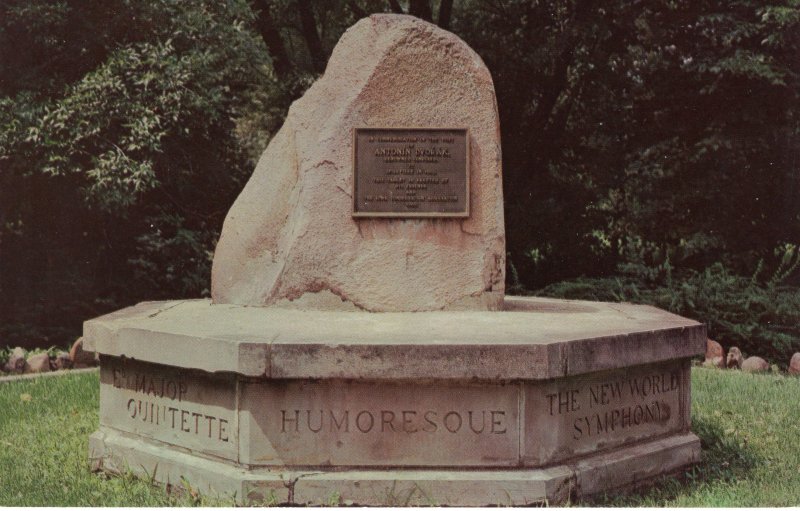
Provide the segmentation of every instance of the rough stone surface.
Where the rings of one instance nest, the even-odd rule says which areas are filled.
[[[454,383],[361,383],[330,380],[319,382],[242,383],[239,404],[243,411],[239,423],[239,438],[243,448],[239,461],[248,465],[384,467],[410,466],[419,467],[511,467],[519,465],[520,419],[520,387],[516,385]]]
[[[51,370],[50,365],[50,361],[49,357],[47,353],[38,353],[40,354],[31,355],[27,360],[27,365],[26,372],[31,373],[39,373],[48,372]]]
[[[238,502],[259,505],[272,505],[290,502],[289,481],[284,474],[273,472],[256,473],[210,458],[198,456],[181,450],[165,448],[163,444],[142,441],[131,435],[110,429],[101,428],[89,437],[89,459],[93,469],[125,474],[132,473],[160,483],[182,487],[182,480],[186,480],[192,487],[205,495],[226,498],[235,497]]]
[[[766,372],[770,370],[769,364],[761,357],[754,356],[748,358],[742,362],[741,369],[746,372]]]
[[[223,497],[235,495],[238,502],[243,504],[356,505],[441,505],[462,506],[552,504],[564,503],[571,497],[580,497],[646,482],[665,473],[671,473],[700,460],[700,440],[693,434],[679,434],[583,458],[578,462],[541,469],[493,470],[384,470],[327,472],[322,470],[302,471],[244,470],[215,459],[196,456],[182,450],[166,449],[161,445],[137,440],[130,435],[102,428],[89,438],[89,455],[94,468],[117,472],[129,471],[162,483],[175,483],[184,478],[195,488],[204,493]]]
[[[573,473],[565,465],[549,469],[508,471],[470,471],[466,472],[406,470],[402,471],[356,471],[301,474],[294,484],[293,504],[306,506],[323,505],[331,506],[346,505],[375,506],[522,506],[565,501],[572,487]]]
[[[106,355],[211,372],[234,372],[248,376],[274,378],[351,378],[384,380],[402,378],[521,379],[547,379],[697,356],[705,351],[706,326],[649,306],[560,300],[528,297],[506,297],[505,311],[450,311],[407,313],[386,313],[309,311],[211,304],[205,300],[143,303],[84,323],[85,348]]]
[[[741,352],[738,347],[731,347],[729,351],[727,356],[727,360],[726,364],[728,369],[741,369],[743,361],[743,356]]]
[[[100,377],[100,423],[118,430],[189,449],[196,452],[236,461],[239,453],[239,445],[236,427],[236,384],[231,375],[212,375],[141,363],[131,360],[103,359]]]
[[[689,430],[689,393],[690,367],[686,361],[675,361],[670,363],[627,368],[623,370],[524,384],[524,434],[522,438],[522,456],[525,466],[537,466],[552,463],[646,439]]]
[[[505,274],[505,245],[503,217],[499,123],[492,78],[478,55],[454,35],[411,16],[382,14],[363,19],[345,33],[334,50],[325,73],[291,108],[284,125],[268,146],[247,185],[227,215],[215,254],[212,273],[213,303],[232,304],[301,306],[305,308],[365,309],[371,311],[426,311],[446,309],[498,309],[502,304]],[[358,127],[458,127],[470,129],[470,217],[462,219],[353,219],[352,214],[352,129]]]
[[[580,495],[589,495],[604,492],[611,488],[622,488],[640,485],[657,476],[673,473],[679,469],[700,461],[701,448],[699,439],[693,434],[689,433],[685,435],[677,435],[639,445],[602,454],[575,463],[576,477],[576,493]]]
[[[717,342],[708,338],[707,343],[705,359],[711,359],[719,357],[725,357],[725,353],[723,347]]]
[[[726,362],[724,350],[720,344],[714,340],[708,339],[706,346],[706,352],[705,359],[703,363],[703,367],[711,367],[726,368]]]
[[[788,373],[795,375],[800,375],[800,351],[791,357],[788,369]]]
[[[229,372],[214,374],[103,356],[100,380],[100,426],[195,453],[250,467],[283,470],[309,467],[340,468],[473,468],[478,469],[540,467],[689,430],[689,395],[690,361],[686,359],[536,382],[491,382],[431,379],[416,381],[345,381],[340,379],[300,380],[237,378]]]
[[[92,366],[95,364],[95,356],[92,352],[84,350],[83,345],[83,336],[74,342],[69,352],[69,356],[72,361],[73,367],[78,368],[84,368]]]

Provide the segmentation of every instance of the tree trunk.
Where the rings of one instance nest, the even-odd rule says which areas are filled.
[[[452,0],[441,0],[438,16],[438,24],[441,28],[445,29],[449,29],[450,25],[450,20],[452,12]]]
[[[310,54],[314,71],[320,73],[324,71],[326,60],[317,28],[316,21],[310,0],[297,0],[297,6],[300,17],[302,33]]]
[[[402,8],[398,1],[399,0],[388,0],[388,2],[392,11],[393,12],[397,14],[405,14],[405,13]]]
[[[410,0],[409,9],[409,14],[420,18],[427,21],[432,21],[432,12],[430,2],[429,0]]]
[[[357,20],[367,16],[367,12],[359,6],[355,0],[350,0],[347,2],[351,11]]]
[[[292,73],[292,66],[287,53],[284,43],[276,26],[270,10],[270,2],[267,0],[250,0],[250,6],[256,17],[256,27],[261,37],[265,43],[271,59],[273,69],[278,79],[283,79]]]

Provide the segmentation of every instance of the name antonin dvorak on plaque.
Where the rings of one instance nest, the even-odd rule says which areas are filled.
[[[469,130],[464,128],[355,128],[354,133],[354,192],[353,217],[469,217]]]

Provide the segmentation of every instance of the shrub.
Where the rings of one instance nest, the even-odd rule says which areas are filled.
[[[751,277],[739,276],[721,263],[716,263],[701,271],[685,270],[653,283],[632,275],[613,278],[582,278],[553,284],[542,289],[536,294],[562,298],[633,302],[653,305],[707,324],[709,336],[727,347],[737,345],[748,355],[758,355],[785,367],[792,353],[800,350],[800,287],[782,284],[798,267],[798,259],[793,248],[789,257],[784,257],[777,270],[767,280],[759,279],[764,264],[760,264]]]

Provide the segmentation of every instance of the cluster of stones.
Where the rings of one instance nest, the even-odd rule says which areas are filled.
[[[20,347],[16,347],[11,350],[7,362],[0,367],[1,372],[14,375],[42,373],[61,370],[86,368],[98,365],[94,354],[83,350],[83,341],[80,337],[73,344],[69,352],[61,350],[54,353],[42,352],[28,352]]]
[[[745,358],[739,348],[735,346],[731,347],[726,354],[724,349],[721,344],[708,338],[705,359],[702,366],[707,367],[725,369],[739,369],[745,372],[749,372],[753,373],[773,371],[778,372],[779,370],[777,365],[770,366],[768,362],[762,358],[757,356],[753,356]],[[800,375],[800,352],[796,352],[791,358],[788,365],[788,373],[792,375]]]

